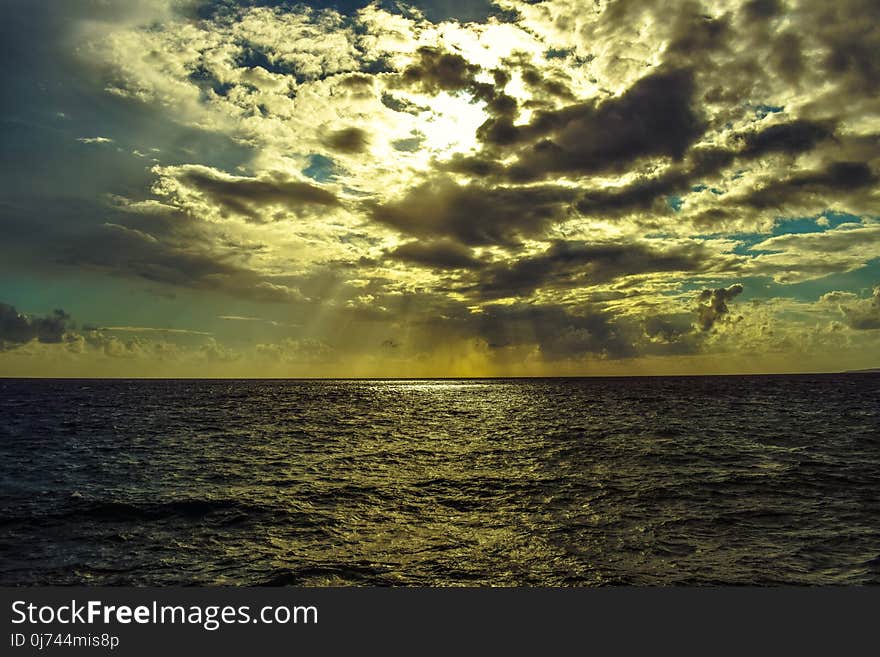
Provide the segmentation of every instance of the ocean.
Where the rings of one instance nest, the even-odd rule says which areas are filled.
[[[472,380],[0,380],[0,585],[380,585],[403,586],[801,585],[880,584],[880,374],[831,375]]]

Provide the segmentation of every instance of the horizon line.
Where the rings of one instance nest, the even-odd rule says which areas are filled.
[[[827,376],[851,374],[880,374],[880,368],[867,368],[856,370],[778,372],[745,373],[661,374],[606,374],[560,375],[484,376],[368,376],[346,377],[342,376],[310,377],[200,377],[178,376],[12,376],[0,375],[0,381],[102,381],[106,380],[129,381],[403,381],[506,380],[542,380],[660,378],[748,377],[801,376]]]

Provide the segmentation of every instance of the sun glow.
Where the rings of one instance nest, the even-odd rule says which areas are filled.
[[[474,101],[470,95],[465,93],[452,94],[447,92],[442,92],[431,101],[431,109],[420,114],[418,128],[425,136],[424,145],[436,157],[443,159],[449,158],[452,154],[476,150],[478,146],[476,131],[489,117],[484,110],[485,104],[480,101]]]

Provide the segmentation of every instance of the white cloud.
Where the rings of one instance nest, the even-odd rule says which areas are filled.
[[[113,143],[114,140],[106,137],[97,136],[95,137],[81,137],[77,138],[77,141],[84,144],[106,144]]]

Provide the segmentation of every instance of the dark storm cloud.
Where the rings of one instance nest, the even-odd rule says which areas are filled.
[[[407,234],[423,238],[448,238],[470,246],[493,245],[515,245],[524,237],[542,235],[548,226],[565,218],[568,214],[576,192],[568,188],[552,186],[523,188],[509,187],[488,187],[477,184],[461,185],[444,176],[412,188],[402,199],[373,207],[371,211],[373,219]]]
[[[744,4],[742,11],[751,20],[765,20],[776,16],[782,11],[783,7],[781,0],[750,0]]]
[[[507,120],[514,118],[518,115],[519,109],[517,100],[501,91],[506,86],[510,79],[509,73],[503,70],[497,69],[492,72],[493,78],[493,83],[478,82],[472,86],[471,91],[476,98],[486,103],[485,110],[491,116]]]
[[[855,95],[873,94],[880,83],[880,58],[876,55],[880,49],[880,4],[872,0],[847,0],[832,3],[814,0],[808,4],[814,20],[815,36],[825,47],[827,53],[823,62],[827,73],[841,79],[848,90]]]
[[[728,303],[743,292],[743,285],[735,284],[727,288],[720,288],[712,290],[707,289],[702,291],[698,296],[696,309],[697,319],[697,326],[703,331],[709,331],[721,320],[730,313]]]
[[[553,304],[534,304],[518,302],[513,304],[484,304],[478,313],[473,313],[467,304],[429,293],[398,299],[382,298],[381,303],[395,309],[395,303],[418,312],[410,318],[414,326],[424,329],[424,337],[419,339],[420,332],[414,333],[406,346],[416,349],[434,350],[439,342],[456,343],[461,340],[480,339],[493,351],[513,348],[537,348],[545,360],[563,360],[593,355],[609,358],[626,358],[637,354],[643,333],[640,323],[629,323],[600,308],[581,307],[577,308]],[[365,319],[364,310],[358,310],[359,318]]]
[[[61,309],[56,309],[51,315],[44,317],[29,316],[18,312],[15,307],[4,303],[0,303],[0,351],[27,343],[33,340],[43,343],[55,344],[63,342],[65,334],[71,326],[70,321],[70,316]]]
[[[858,330],[876,330],[880,329],[880,285],[873,288],[873,294],[869,302],[859,307],[849,308],[843,309],[847,324],[853,329]]]
[[[347,93],[353,98],[358,99],[371,99],[375,98],[375,77],[371,75],[359,73],[349,74],[350,75],[341,74],[336,77],[338,89]]]
[[[686,190],[691,183],[691,178],[683,172],[674,170],[653,178],[641,177],[629,184],[616,189],[587,190],[577,204],[577,209],[585,215],[596,216],[613,216],[650,208],[659,201],[665,204],[665,198],[669,195]]]
[[[821,0],[803,0],[799,2],[784,2],[780,0],[753,0],[745,2],[733,12],[709,16],[710,4],[684,0],[673,6],[666,2],[633,0],[617,0],[606,4],[602,13],[602,26],[619,26],[621,33],[645,20],[645,14],[652,14],[654,23],[664,27],[657,30],[657,38],[668,43],[663,55],[665,65],[692,64],[709,75],[708,82],[730,102],[744,101],[762,77],[775,76],[790,84],[800,84],[813,74],[839,83],[840,90],[855,97],[870,95],[880,79],[880,62],[876,56],[880,42],[880,10],[874,0],[843,0],[836,2]],[[806,66],[805,58],[815,54],[813,68]],[[726,51],[723,57],[713,58],[719,51]],[[627,45],[627,39],[621,39],[622,47]]]
[[[475,155],[456,155],[441,166],[448,171],[491,182],[522,183],[558,176],[575,177],[637,170],[642,159],[668,156],[673,162],[658,172],[642,172],[625,186],[586,189],[575,207],[586,215],[604,217],[646,211],[669,216],[668,197],[686,195],[692,188],[737,163],[743,166],[774,156],[816,153],[824,169],[780,172],[776,180],[747,197],[745,207],[784,208],[802,201],[830,203],[876,184],[871,162],[876,156],[876,135],[859,149],[852,131],[838,131],[844,120],[837,117],[847,102],[864,102],[878,83],[878,59],[866,54],[880,52],[880,23],[869,19],[878,14],[877,6],[857,0],[838,6],[814,1],[793,7],[771,0],[757,0],[741,6],[739,17],[728,13],[712,19],[697,2],[684,3],[672,13],[663,3],[613,2],[602,8],[604,26],[636,24],[646,11],[664,17],[662,32],[668,42],[663,63],[618,97],[575,102],[557,109],[536,110],[527,124],[517,123],[517,112],[489,112],[490,118],[477,131],[485,148]],[[767,90],[782,82],[801,85],[807,44],[821,44],[827,55],[822,63],[835,86],[840,76],[853,83],[841,88],[838,108],[812,103],[801,116],[779,121],[785,114],[775,114],[712,145],[696,145],[706,129],[724,129],[724,120],[739,119],[756,94],[772,99]],[[694,220],[703,226],[742,216],[735,206],[744,197],[738,194],[721,199]],[[512,69],[520,64],[524,81],[539,95],[548,95],[529,62],[504,61]],[[756,43],[746,48],[732,46],[744,38],[735,30],[744,28]],[[777,18],[784,16],[793,26],[779,32]],[[704,118],[699,106],[714,107]],[[850,210],[860,212],[865,203],[856,203]]]
[[[446,270],[463,269],[472,269],[482,267],[483,263],[473,256],[472,250],[448,239],[440,239],[428,241],[414,241],[403,244],[389,252],[388,256],[393,259],[430,268]]]
[[[326,139],[326,144],[333,150],[340,152],[352,154],[362,153],[366,150],[369,144],[369,139],[368,135],[364,130],[354,127],[349,127],[330,133]]]
[[[805,120],[795,120],[737,134],[732,138],[730,147],[700,147],[692,149],[683,165],[670,167],[660,175],[638,177],[633,183],[617,188],[586,191],[576,206],[580,212],[594,216],[612,216],[655,207],[660,211],[669,195],[687,193],[692,186],[707,177],[713,176],[736,161],[746,162],[768,155],[780,153],[794,155],[811,150],[824,141],[833,137],[833,128],[827,124]],[[824,177],[813,174],[803,176],[799,182],[793,179],[792,190],[822,183]],[[844,170],[827,172],[827,179],[840,178]],[[854,185],[861,175],[855,166],[852,171],[856,176]],[[791,194],[779,196],[780,203]]]
[[[802,36],[793,31],[779,32],[771,45],[768,60],[770,65],[778,74],[782,80],[791,85],[797,85],[804,73],[806,64],[802,53],[803,43]]]
[[[838,197],[839,193],[850,192],[874,186],[878,179],[868,164],[860,162],[834,162],[819,170],[798,173],[785,180],[778,182],[772,182],[766,186],[751,193],[739,201],[754,208],[768,208],[781,207],[786,203],[810,195],[828,195],[829,199]]]
[[[536,112],[529,124],[514,125],[512,119],[504,117],[489,120],[478,130],[478,138],[492,146],[499,147],[529,144],[509,170],[510,178],[521,180],[541,179],[551,174],[565,175],[624,170],[640,159],[649,156],[668,156],[678,160],[703,133],[704,125],[693,105],[694,82],[692,72],[687,69],[669,71],[661,71],[645,76],[622,95],[597,104],[593,100],[567,106],[560,109]]]
[[[653,14],[653,20],[664,27],[657,36],[668,41],[667,55],[683,53],[693,55],[722,47],[727,36],[730,17],[726,13],[716,17],[709,15],[708,7],[696,0],[679,0],[674,4],[661,0],[610,0],[602,4],[601,23],[605,25],[625,31],[644,22],[647,14]],[[626,41],[622,40],[623,45],[627,45]]]
[[[404,69],[400,76],[403,83],[409,86],[417,87],[426,93],[435,94],[445,91],[455,91],[467,89],[474,83],[475,76],[481,71],[480,67],[471,63],[462,56],[456,53],[451,53],[438,48],[430,47],[421,47],[418,51],[418,61]]]
[[[658,248],[636,243],[592,243],[580,241],[557,241],[542,253],[510,262],[496,264],[483,271],[475,289],[483,298],[492,298],[526,296],[541,288],[563,289],[589,286],[632,275],[665,272],[698,272],[706,270],[712,264],[712,256],[702,245],[696,244]]]
[[[264,221],[260,208],[269,205],[282,205],[298,214],[308,207],[336,207],[340,203],[334,194],[320,187],[304,182],[279,177],[262,179],[239,177],[223,176],[207,167],[183,167],[178,176],[179,181],[198,190],[227,210],[256,221]]]
[[[701,12],[698,3],[684,3],[685,8],[681,13],[677,14],[674,22],[673,33],[666,53],[668,59],[680,58],[689,62],[698,57],[702,56],[707,52],[724,48],[731,34],[728,16],[714,18]]]
[[[546,72],[542,71],[535,66],[525,61],[520,61],[515,64],[519,69],[523,82],[539,96],[549,96],[571,101],[575,101],[575,96],[563,80],[549,77]]]
[[[229,242],[221,250],[215,236],[209,236],[192,220],[181,214],[170,216],[151,215],[138,218],[138,227],[109,223],[97,227],[77,238],[71,239],[63,246],[60,260],[62,264],[102,270],[114,275],[140,279],[175,286],[211,291],[255,301],[270,302],[289,302],[303,299],[297,291],[270,281],[256,272],[240,264],[245,254],[254,251],[254,245],[239,248]]]
[[[735,56],[714,62],[704,58],[699,64],[714,80],[723,79],[723,84],[715,84],[713,89],[733,107],[736,103],[745,101],[760,88],[761,95],[786,92],[786,84],[808,99],[811,95],[818,100],[804,104],[808,114],[828,116],[847,113],[847,106],[875,96],[874,91],[880,82],[880,62],[876,56],[880,46],[880,5],[872,0],[842,0],[835,2],[820,0],[802,0],[798,2],[784,2],[780,0],[757,0],[743,4],[736,12],[742,24],[736,40],[749,46],[735,50]],[[831,93],[818,90],[825,85]]]
[[[455,344],[476,338],[483,342],[503,360],[503,350],[511,350],[511,357],[522,359],[522,353],[517,349],[536,350],[544,361],[575,360],[590,356],[611,359],[627,358],[642,355],[668,355],[697,353],[702,348],[706,335],[694,327],[691,314],[686,312],[662,312],[647,305],[640,314],[623,314],[596,303],[568,304],[515,302],[511,304],[485,303],[474,313],[472,302],[455,300],[437,292],[427,290],[385,296],[377,289],[375,303],[388,309],[387,313],[377,313],[372,306],[346,309],[361,321],[376,322],[383,327],[390,317],[406,314],[415,330],[409,334],[404,347],[414,353],[435,350],[440,343]]]
[[[697,332],[684,314],[660,314],[648,309],[643,316],[623,316],[598,307],[569,307],[552,304],[533,304],[517,303],[512,305],[485,304],[483,312],[467,317],[468,331],[482,337],[492,349],[528,346],[536,346],[545,360],[554,361],[577,359],[589,356],[611,359],[619,359],[653,355],[676,355],[697,353],[702,347],[705,337]]]
[[[535,344],[545,358],[552,360],[594,354],[612,358],[623,358],[636,355],[637,351],[630,336],[614,322],[613,316],[603,311],[577,310],[554,305],[515,304],[511,305],[489,305],[473,320],[479,335],[483,336],[490,347],[499,348]]]
[[[477,100],[485,102],[485,110],[492,118],[486,124],[496,121],[506,124],[510,123],[518,116],[519,108],[516,100],[502,91],[511,79],[509,71],[501,69],[491,70],[492,82],[477,81],[476,77],[482,71],[481,67],[471,63],[459,54],[432,47],[423,47],[418,50],[419,60],[403,70],[396,84],[415,88],[425,93],[436,95],[441,92],[467,91]]]
[[[452,173],[465,175],[474,178],[484,178],[493,182],[500,179],[506,179],[508,168],[490,154],[466,155],[455,153],[449,160],[439,165],[443,170]]]
[[[744,163],[775,154],[795,155],[813,150],[825,143],[834,143],[842,147],[850,143],[858,145],[859,139],[840,140],[830,122],[798,119],[740,132],[731,137],[727,145],[692,148],[687,154],[683,162],[672,165],[660,174],[639,176],[631,183],[615,188],[586,189],[576,203],[577,211],[590,216],[617,216],[639,210],[655,209],[660,213],[669,212],[665,202],[669,196],[688,193],[695,184],[708,177],[714,176],[737,161]],[[824,171],[799,173],[785,181],[754,193],[752,204],[757,205],[772,202],[785,203],[801,194],[817,191],[848,190],[861,189],[876,180],[868,165],[855,162],[840,162],[828,166]],[[514,176],[531,177],[532,172],[518,165],[508,168],[488,156],[454,157],[445,165],[448,170],[490,180]],[[554,150],[549,141],[535,147]],[[860,150],[870,154],[871,143]]]
[[[474,99],[485,103],[485,110],[492,118],[487,121],[487,125],[493,122],[498,122],[508,125],[518,116],[519,108],[516,99],[502,91],[511,79],[509,71],[499,68],[491,70],[492,82],[477,81],[476,77],[483,69],[467,60],[459,54],[432,47],[423,47],[418,50],[419,61],[405,68],[395,84],[412,87],[429,94],[436,94],[443,92],[468,91]]]
[[[406,99],[396,96],[392,94],[383,92],[380,98],[382,104],[393,111],[415,115],[428,110],[428,107],[418,105]]]
[[[442,165],[445,170],[494,183],[522,183],[557,176],[573,177],[631,171],[648,157],[669,157],[673,162],[659,173],[644,173],[622,187],[586,189],[576,203],[577,211],[590,216],[613,216],[648,210],[669,215],[668,197],[686,195],[692,188],[737,162],[746,163],[776,155],[797,155],[814,151],[837,149],[839,161],[820,171],[801,171],[752,194],[745,204],[754,207],[779,207],[806,198],[864,189],[876,179],[867,163],[858,157],[870,157],[871,147],[854,157],[846,152],[846,141],[837,134],[835,118],[795,118],[785,121],[766,119],[713,146],[695,146],[710,124],[699,109],[701,101],[742,105],[748,79],[761,74],[760,50],[732,51],[736,27],[730,14],[709,18],[698,3],[685,3],[668,20],[665,64],[644,76],[618,97],[575,102],[557,109],[538,109],[526,124],[517,124],[518,106],[500,92],[511,76],[507,71],[494,70],[495,85],[474,82],[479,69],[459,55],[426,49],[409,72],[410,82],[429,90],[466,90],[487,103],[488,120],[477,130],[485,149],[476,155],[457,155]],[[772,47],[778,35],[786,47],[768,57],[785,69],[782,76],[795,76],[802,67],[799,38],[792,33],[776,35],[771,27],[754,27]],[[539,96],[565,98],[566,87],[546,88],[547,79],[526,58],[514,56],[503,63],[511,70],[519,68],[523,81]],[[825,14],[837,31],[851,34],[858,41],[872,41],[873,28],[860,30],[839,11],[832,15],[813,4],[791,20],[811,20]],[[608,24],[634,22],[645,10],[658,14],[668,11],[660,5],[617,1],[604,8]],[[787,9],[780,2],[757,0],[741,8],[744,21],[767,26]],[[714,213],[724,221],[738,215],[730,210],[728,198],[697,216],[697,224],[718,223],[709,217]],[[853,48],[846,66],[867,75],[869,66],[859,64],[859,48]],[[715,61],[708,53],[726,50],[730,56]],[[832,29],[824,23],[819,29],[828,43]]]
[[[757,157],[772,152],[782,152],[792,154],[802,153],[810,150],[819,142],[832,136],[834,131],[831,125],[803,119],[782,123],[770,126],[762,130],[744,133],[737,138],[744,143],[742,150],[737,154],[747,157]]]
[[[682,353],[695,351],[692,339],[694,335],[694,327],[690,315],[686,314],[664,316],[650,315],[645,318],[644,325],[645,335],[654,343],[666,344],[670,345],[678,343],[682,345]]]

